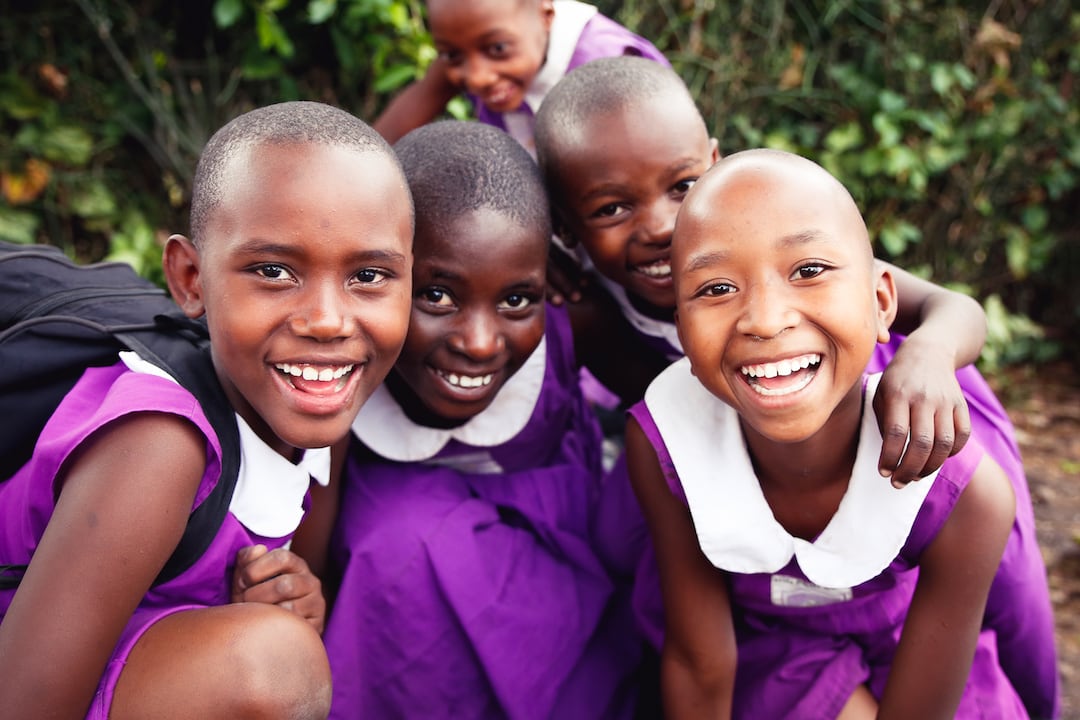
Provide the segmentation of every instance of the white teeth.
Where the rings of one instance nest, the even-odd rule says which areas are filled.
[[[797,392],[805,387],[813,380],[813,374],[806,374],[800,378],[793,384],[788,385],[778,388],[769,388],[760,384],[755,383],[751,383],[750,386],[754,391],[763,396],[779,396]]]
[[[296,365],[288,363],[278,363],[274,366],[279,371],[292,377],[302,378],[308,381],[330,382],[342,378],[353,370],[354,365],[348,365],[337,367],[325,367],[320,370],[310,365]]]
[[[651,277],[667,277],[671,275],[671,267],[670,262],[665,262],[649,265],[639,266],[639,269],[642,273]]]
[[[772,363],[744,366],[740,369],[743,374],[751,378],[765,378],[770,379],[779,376],[787,376],[798,371],[820,363],[821,357],[817,354],[809,354],[803,356],[787,359]]]
[[[464,388],[474,388],[489,385],[492,381],[493,377],[492,373],[481,376],[472,376],[460,375],[453,373],[439,373],[443,377],[452,385]]]

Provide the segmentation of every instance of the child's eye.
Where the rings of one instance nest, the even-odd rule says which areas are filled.
[[[617,217],[626,212],[626,208],[621,203],[610,203],[597,208],[591,215],[592,217],[599,218],[610,218]]]
[[[706,285],[699,291],[698,295],[705,297],[721,297],[735,292],[736,288],[731,284],[723,282],[715,282]]]
[[[459,65],[462,61],[462,54],[456,50],[447,49],[445,50],[439,50],[437,54],[439,58],[440,58],[452,66]]]
[[[491,57],[498,58],[504,58],[509,55],[512,47],[510,43],[504,42],[498,42],[488,45],[487,52]]]
[[[820,263],[810,263],[798,267],[793,275],[792,279],[811,279],[816,277],[823,273],[827,269],[825,265]]]
[[[440,307],[452,307],[454,303],[449,293],[442,289],[435,287],[421,289],[417,296],[428,304]]]
[[[391,276],[386,271],[375,268],[365,268],[356,273],[355,278],[359,283],[366,284],[372,284],[387,280]]]
[[[672,187],[673,193],[680,195],[685,195],[693,186],[696,182],[698,178],[689,178],[683,179],[675,183]]]
[[[514,294],[506,297],[503,301],[499,303],[498,308],[504,310],[522,310],[532,305],[534,300],[521,294]]]
[[[282,265],[267,263],[253,268],[254,272],[264,278],[271,280],[286,280],[294,278],[290,271]]]

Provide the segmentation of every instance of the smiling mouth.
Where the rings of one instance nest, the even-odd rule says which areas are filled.
[[[647,264],[639,265],[634,267],[635,271],[652,279],[667,279],[671,277],[671,264],[670,259],[662,259]]]
[[[447,382],[451,386],[467,389],[479,388],[490,385],[494,377],[494,373],[473,376],[462,374],[449,372],[435,368],[436,374]]]
[[[285,377],[287,382],[295,389],[307,391],[314,389],[324,390],[331,387],[333,391],[340,391],[345,385],[356,365],[351,364],[338,366],[316,366],[308,364],[276,363],[273,367]]]
[[[815,353],[803,355],[774,362],[742,366],[740,370],[750,388],[760,395],[772,397],[792,394],[806,387],[813,379],[821,362],[821,356]]]

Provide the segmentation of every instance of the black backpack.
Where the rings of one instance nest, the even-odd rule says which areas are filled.
[[[209,336],[205,323],[187,318],[164,290],[136,274],[130,265],[115,262],[81,266],[68,259],[58,248],[41,245],[14,245],[0,241],[0,385],[0,418],[4,418],[0,441],[0,484],[26,463],[43,428],[59,404],[88,367],[113,365],[120,350],[130,350],[166,371],[197,398],[222,447],[222,476],[210,496],[191,514],[185,532],[154,584],[159,584],[180,575],[207,550],[226,514],[234,491],[240,463],[240,440],[234,412],[216,378],[209,352]],[[0,588],[16,587],[26,566],[0,566]]]

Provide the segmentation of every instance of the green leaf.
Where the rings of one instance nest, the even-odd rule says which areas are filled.
[[[93,139],[89,133],[81,127],[69,125],[61,125],[43,132],[40,137],[42,155],[52,161],[73,166],[83,166],[91,159],[93,151]]]
[[[36,213],[15,209],[5,205],[0,205],[0,239],[21,244],[33,244],[36,240],[36,233],[40,224],[40,219]]]
[[[335,13],[337,6],[336,0],[311,0],[308,5],[307,13],[309,22],[313,24],[321,24],[329,20]]]
[[[72,211],[77,215],[84,218],[106,217],[115,213],[117,208],[117,204],[114,195],[100,180],[93,180],[84,184],[72,193],[70,202]]]
[[[225,29],[230,27],[236,23],[242,15],[244,10],[243,0],[216,0],[213,7],[213,15],[216,26],[221,29]]]
[[[902,254],[909,244],[918,243],[923,238],[920,230],[909,222],[893,219],[880,229],[878,239],[885,250],[891,257],[896,257]]]
[[[392,66],[382,73],[375,79],[374,86],[375,91],[381,93],[386,93],[398,89],[415,78],[417,73],[415,66],[404,64],[397,64]]]
[[[25,121],[40,117],[50,105],[51,101],[37,93],[31,84],[27,83],[21,78],[11,74],[5,74],[0,79],[0,112],[17,120]]]
[[[841,153],[851,149],[859,147],[863,143],[864,138],[861,126],[856,122],[851,122],[835,128],[826,135],[824,142],[825,147],[829,150],[836,153]]]

